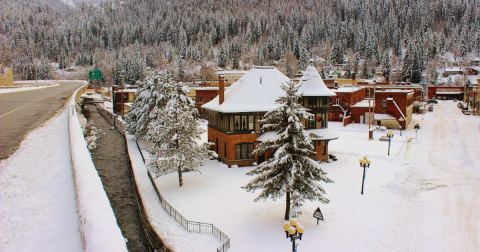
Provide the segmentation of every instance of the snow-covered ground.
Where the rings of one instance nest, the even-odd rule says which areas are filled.
[[[7,159],[0,161],[0,251],[4,252],[33,251],[83,251],[81,237],[78,224],[79,218],[77,213],[73,178],[70,157],[70,151],[68,133],[68,114],[66,110],[30,133],[21,144],[18,150]]]
[[[338,123],[329,122],[329,127],[337,131],[341,138],[330,142],[329,151],[338,157],[338,161],[320,164],[335,183],[325,185],[330,204],[323,205],[317,202],[306,202],[299,220],[306,229],[297,251],[477,251],[480,247],[480,192],[480,117],[464,116],[453,101],[440,101],[435,107],[435,111],[425,115],[423,121],[421,115],[414,115],[414,119],[400,138],[398,129],[392,141],[391,157],[387,155],[388,142],[378,140],[385,132],[375,132],[375,141],[368,141],[368,124],[351,124],[345,127]],[[216,161],[206,160],[204,167],[200,168],[202,173],[184,173],[184,187],[178,187],[178,175],[174,173],[158,178],[155,182],[165,198],[188,219],[214,224],[231,238],[231,251],[291,251],[291,243],[283,231],[285,198],[276,201],[252,202],[259,192],[251,194],[240,188],[254,177],[244,175],[254,167],[229,168],[225,165]],[[364,195],[360,195],[363,170],[357,161],[366,154],[372,162],[366,174]],[[317,226],[313,213],[319,206],[326,220]],[[416,141],[413,127],[417,122],[421,125]]]
[[[35,85],[35,81],[15,81],[15,83],[16,87],[12,88],[1,88],[0,90],[0,94],[5,93],[10,93],[15,92],[26,91],[44,88],[52,87],[60,85],[61,84],[55,83],[52,81],[47,81],[39,80],[37,85]]]

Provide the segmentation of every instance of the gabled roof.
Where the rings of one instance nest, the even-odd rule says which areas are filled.
[[[281,105],[274,103],[281,96],[285,95],[285,91],[283,91],[279,85],[287,83],[291,80],[275,68],[273,67],[254,67],[233,84],[225,91],[224,102],[220,105],[218,96],[211,101],[203,105],[202,108],[216,111],[224,113],[247,112],[266,112],[277,108]]]
[[[327,88],[316,68],[313,66],[308,66],[304,72],[304,74],[300,80],[301,86],[298,92],[301,93],[303,92],[303,96],[329,96],[335,97],[336,93]]]

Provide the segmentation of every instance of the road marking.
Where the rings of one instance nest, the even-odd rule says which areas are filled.
[[[22,108],[31,104],[47,98],[49,98],[63,92],[67,91],[68,90],[63,90],[63,91],[56,93],[50,96],[39,99],[35,101],[29,103],[13,110],[6,113],[0,116],[1,119],[2,117],[14,112]]]

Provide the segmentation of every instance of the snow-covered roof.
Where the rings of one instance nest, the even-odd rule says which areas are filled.
[[[369,103],[368,99],[365,99],[361,101],[356,103],[356,104],[349,106],[352,107],[369,107]],[[371,107],[374,107],[375,105],[375,100],[373,99],[371,99]]]
[[[468,75],[466,76],[468,80],[469,80],[471,84],[478,84],[478,80],[480,79],[480,75]]]
[[[459,68],[461,67],[449,67],[451,68],[446,68],[445,67],[444,72],[454,72],[465,71],[462,69]]]
[[[328,88],[327,88],[316,68],[313,66],[308,66],[304,72],[303,76],[300,80],[301,86],[298,92],[301,93],[303,92],[303,96],[328,96],[335,97],[337,94]]]
[[[436,91],[436,94],[463,94],[463,91]]]
[[[334,130],[326,128],[321,128],[323,129],[308,129],[305,131],[310,132],[311,132],[319,136],[319,138],[311,139],[314,140],[331,140],[338,139],[339,137],[337,133]],[[280,136],[276,134],[277,133],[272,131],[264,134],[254,140],[258,142],[269,141],[274,141],[280,138]]]
[[[236,70],[227,70],[225,71],[219,71],[215,72],[216,75],[223,74],[243,74],[247,73],[246,71]]]
[[[219,96],[216,97],[211,101],[203,105],[202,108],[225,113],[246,112],[266,112],[277,108],[281,105],[274,103],[279,97],[286,94],[281,88],[280,85],[290,82],[289,78],[275,68],[273,67],[254,67],[233,84],[225,91],[224,102],[219,105]]]
[[[357,91],[363,89],[363,86],[349,87],[342,86],[335,90],[335,93],[352,93]]]
[[[200,90],[219,90],[219,87],[195,87],[191,89]],[[227,89],[226,87],[225,89]]]
[[[414,90],[408,89],[390,89],[386,90],[374,91],[377,93],[390,93],[394,92],[399,93],[409,93],[414,92]]]

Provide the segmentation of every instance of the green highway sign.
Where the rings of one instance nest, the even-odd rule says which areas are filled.
[[[89,80],[101,80],[102,78],[102,74],[101,70],[97,70],[99,69],[93,71],[89,71]]]

